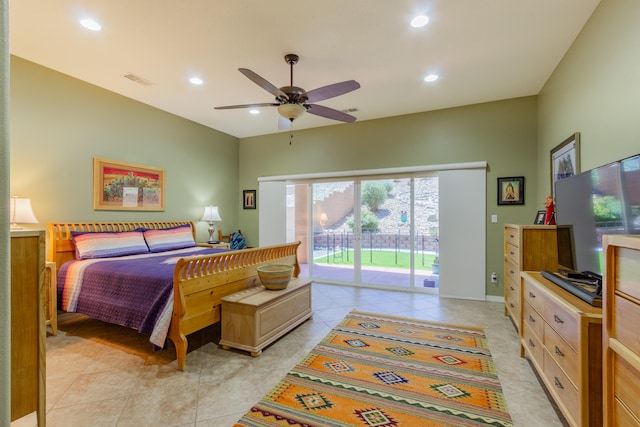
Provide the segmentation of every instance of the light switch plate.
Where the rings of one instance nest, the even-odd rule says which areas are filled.
[[[494,215],[491,215],[491,222],[493,223],[497,223],[498,221],[498,216],[496,214],[492,214]]]

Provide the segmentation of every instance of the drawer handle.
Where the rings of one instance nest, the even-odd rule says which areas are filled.
[[[514,238],[515,236],[514,235],[510,235],[510,238]]]
[[[510,307],[513,308],[515,308],[515,305],[512,303],[510,303]]]
[[[514,252],[510,251],[510,255],[514,255]]]
[[[529,316],[529,320],[531,323],[535,323],[536,321],[530,314]]]
[[[565,389],[564,388],[562,384],[558,379],[558,378],[554,376],[554,383],[556,386],[557,387],[561,389]]]
[[[564,353],[556,346],[554,346],[554,350],[556,354],[557,355],[563,357],[564,357]]]
[[[537,296],[531,292],[529,292],[529,296],[532,298],[534,298]]]
[[[510,290],[513,291],[514,291],[516,290],[512,287],[514,286],[510,286]]]
[[[530,339],[529,340],[529,344],[531,347],[535,347],[535,346],[534,342]]]
[[[563,324],[564,322],[561,318],[554,314],[554,321],[559,324]]]

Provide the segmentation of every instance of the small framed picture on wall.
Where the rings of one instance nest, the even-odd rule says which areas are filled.
[[[519,177],[504,177],[498,178],[498,205],[524,205],[524,176]]]
[[[256,209],[256,190],[243,190],[243,209]]]

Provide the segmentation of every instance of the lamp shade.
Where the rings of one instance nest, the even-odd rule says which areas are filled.
[[[282,104],[277,107],[279,114],[283,117],[289,120],[293,120],[296,119],[306,111],[304,107],[298,104],[286,103],[288,104]]]
[[[11,229],[20,229],[17,224],[22,223],[39,223],[32,209],[31,204],[31,200],[28,198],[23,198],[15,196],[10,197],[10,217]]]
[[[217,206],[208,206],[206,207],[205,208],[204,213],[201,219],[201,221],[211,222],[216,221],[221,221],[221,219],[218,208]]]

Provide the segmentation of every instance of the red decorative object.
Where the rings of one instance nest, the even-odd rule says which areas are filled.
[[[551,195],[547,195],[545,201],[546,212],[545,215],[545,224],[548,225],[556,225],[555,216],[554,203]]]

